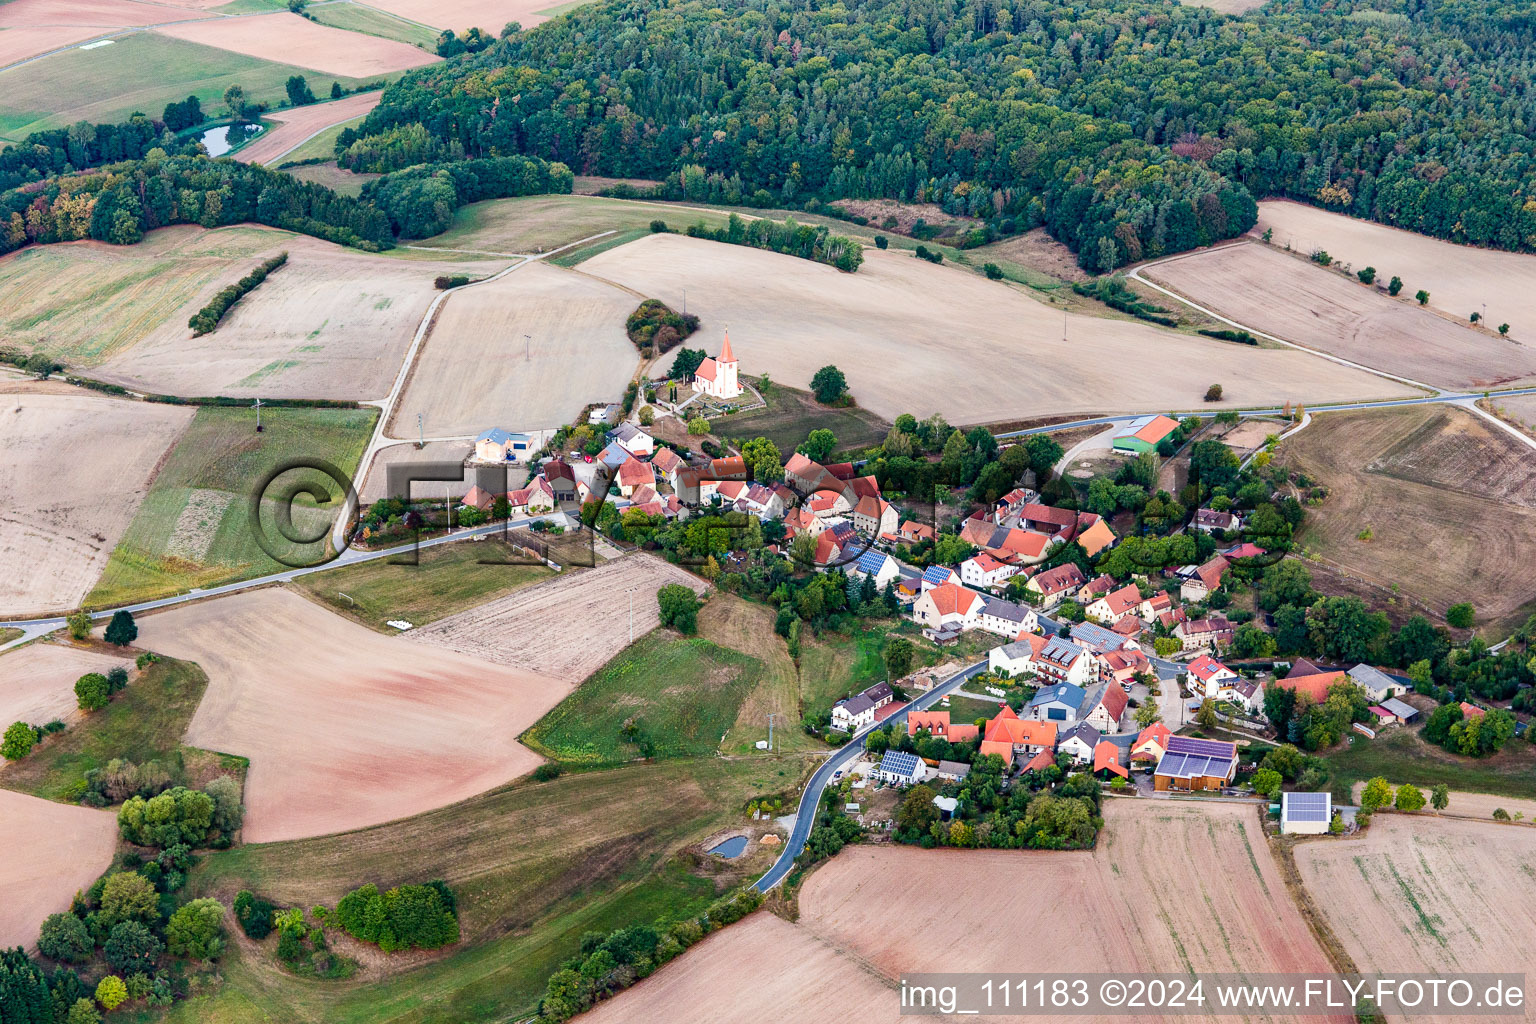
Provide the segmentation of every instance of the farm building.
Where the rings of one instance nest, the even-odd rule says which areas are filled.
[[[1160,414],[1136,418],[1126,425],[1125,429],[1114,437],[1112,444],[1114,450],[1129,452],[1139,454],[1155,450],[1159,442],[1174,432],[1178,426],[1178,422],[1170,417]]]
[[[1154,784],[1156,790],[1198,790],[1219,789],[1231,782],[1235,773],[1238,759],[1235,743],[1178,736],[1171,736],[1154,772]]]
[[[1348,677],[1363,688],[1368,698],[1374,702],[1380,702],[1405,692],[1410,688],[1408,683],[1371,666],[1362,663],[1350,668],[1347,673]]]
[[[478,435],[475,440],[475,459],[484,462],[494,462],[521,461],[533,448],[533,442],[528,434],[510,432],[497,428],[493,428]]]
[[[1419,710],[1397,698],[1389,698],[1381,703],[1381,708],[1393,717],[1383,720],[1400,724],[1407,724],[1419,715]]]
[[[1194,569],[1185,579],[1181,586],[1180,596],[1183,601],[1195,602],[1202,601],[1221,585],[1222,577],[1230,566],[1230,562],[1222,555],[1215,555],[1205,563]]]
[[[971,766],[967,763],[948,760],[940,760],[936,772],[937,777],[945,781],[957,782],[962,781],[967,777]]]
[[[917,755],[898,751],[887,751],[883,755],[875,774],[877,778],[894,785],[903,786],[923,781],[927,773],[927,768]]]
[[[1283,834],[1321,834],[1327,832],[1331,821],[1331,795],[1327,792],[1287,792],[1282,793],[1280,828]]]

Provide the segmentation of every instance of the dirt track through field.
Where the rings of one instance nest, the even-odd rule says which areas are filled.
[[[172,656],[198,662],[210,678],[207,692],[187,732],[187,744],[248,757],[244,838],[251,842],[270,842],[333,833],[406,817],[475,795],[529,771],[541,760],[514,738],[571,690],[571,684],[547,675],[510,669],[396,637],[382,636],[284,590],[264,588],[142,617],[140,644]]]
[[[262,59],[346,77],[364,78],[426,65],[440,59],[404,42],[328,27],[288,12],[275,13],[235,19],[222,18],[171,25],[155,30],[165,35]],[[312,90],[318,92],[317,83],[310,82]]]
[[[81,676],[92,672],[104,674],[113,667],[120,666],[133,672],[133,659],[111,656],[93,651],[53,643],[33,643],[0,656],[0,722],[7,726],[16,720],[35,725],[44,725],[53,720],[74,718],[78,709],[74,685]]]
[[[633,596],[633,636],[640,637],[659,625],[657,590],[664,584],[681,583],[701,592],[706,586],[701,580],[653,555],[637,554],[616,558],[591,569],[569,571],[548,582],[523,589],[474,609],[451,616],[411,633],[415,641],[576,684],[604,665],[630,643],[631,592]]]
[[[1370,367],[1436,386],[1477,390],[1536,382],[1536,350],[1463,327],[1406,301],[1379,294],[1374,289],[1257,242],[1244,242],[1174,258],[1143,269],[1143,276],[1251,328]]]
[[[1110,799],[1105,804],[1106,827],[1094,852],[920,850],[912,847],[850,846],[810,875],[799,895],[800,918],[793,926],[760,913],[722,933],[583,1019],[597,1022],[675,1021],[678,1006],[719,1008],[725,1021],[896,1020],[898,1012],[897,978],[912,972],[1229,972],[1331,972],[1332,968],[1289,894],[1251,804]],[[848,985],[846,996],[829,1001],[820,994],[831,984]],[[958,1018],[1009,1021],[1020,1017]],[[1353,1021],[1347,1016],[1312,1020]]]
[[[1460,820],[1377,815],[1363,838],[1299,843],[1295,855],[1301,877],[1341,942],[1362,972],[1452,973],[1457,972],[1536,972],[1536,917],[1531,910],[1532,864],[1536,862],[1536,830],[1526,827]],[[1468,1021],[1470,1017],[1413,1015],[1411,1022]],[[1529,1020],[1530,1013],[1513,1017],[1488,1017],[1492,1020]]]
[[[0,828],[10,840],[0,845],[0,947],[35,945],[42,922],[51,913],[67,911],[75,892],[87,888],[109,866],[117,841],[117,826],[114,812],[60,804],[0,789]]]
[[[6,585],[0,588],[0,616],[74,609],[94,585],[148,490],[155,468],[191,420],[193,409],[108,398],[78,391],[67,395],[23,390],[0,396],[0,518],[0,565],[5,565]]]
[[[1221,382],[1232,407],[1406,396],[1403,386],[1299,352],[1259,349],[1184,335],[1136,322],[1071,314],[1065,315],[1030,298],[1022,289],[955,268],[928,264],[908,255],[871,249],[855,275],[786,255],[669,234],[654,234],[602,253],[581,264],[583,270],[680,307],[687,289],[687,308],[704,322],[688,345],[716,352],[727,326],[743,373],[804,387],[818,368],[831,362],[844,372],[858,404],[886,418],[942,412],[954,422],[992,422],[1061,413],[1138,412],[1199,408],[1208,384]]]
[[[264,115],[263,120],[277,124],[256,140],[239,150],[234,156],[237,161],[248,163],[268,163],[276,160],[311,136],[330,126],[367,114],[377,105],[382,95],[382,90],[348,96],[339,100],[272,112]]]

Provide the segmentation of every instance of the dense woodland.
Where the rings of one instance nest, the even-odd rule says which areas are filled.
[[[564,162],[579,173],[667,179],[669,194],[763,205],[799,204],[808,198],[879,197],[940,203],[948,212],[985,218],[994,234],[1043,224],[1095,270],[1236,235],[1253,223],[1255,196],[1288,196],[1445,238],[1512,249],[1536,249],[1532,148],[1536,8],[1528,3],[1278,0],[1240,19],[1159,0],[870,0],[824,5],[797,0],[739,0],[731,4],[608,0],[499,42],[482,53],[415,71],[394,86],[347,144],[377,170],[394,140],[400,158],[526,153]]]

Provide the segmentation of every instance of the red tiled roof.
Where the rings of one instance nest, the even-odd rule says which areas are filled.
[[[740,456],[735,456],[712,460],[709,470],[716,479],[745,479],[746,472],[744,458]]]
[[[954,614],[966,615],[984,600],[979,595],[968,589],[952,583],[947,583],[931,589],[928,594],[934,605],[936,612],[940,616]]]
[[[1156,444],[1179,426],[1177,421],[1165,415],[1159,415],[1133,434],[1138,439],[1151,444]]]
[[[1128,697],[1124,690],[1117,684],[1112,683],[1105,688],[1101,702],[1110,716],[1112,721],[1117,722],[1128,704]]]
[[[1119,763],[1119,747],[1114,743],[1107,741],[1100,741],[1096,746],[1094,752],[1094,773],[1105,769],[1124,778],[1129,778],[1127,769]]]
[[[951,723],[948,729],[947,737],[951,743],[969,742],[975,740],[981,732],[974,723]]]
[[[1055,764],[1054,752],[1049,749],[1041,749],[1024,767],[1023,771],[1038,771]]]
[[[1138,587],[1134,584],[1129,584],[1104,596],[1104,600],[1112,615],[1122,615],[1137,607],[1142,599]]]
[[[1485,714],[1485,710],[1481,708],[1466,702],[1461,702],[1460,705],[1465,718],[1479,717]]]
[[[875,722],[881,722],[907,707],[907,702],[896,701],[892,701],[875,709]]]
[[[914,734],[921,729],[928,728],[933,735],[938,736],[946,735],[949,727],[950,719],[950,712],[946,710],[937,711],[913,711],[908,715],[907,724],[909,734]]]
[[[1161,722],[1155,722],[1141,731],[1132,747],[1133,755],[1149,742],[1156,744],[1160,757],[1161,752],[1166,750],[1171,731],[1167,725]]]
[[[650,465],[631,456],[618,468],[617,479],[621,486],[637,486],[654,483],[655,475]]]
[[[1035,588],[1044,594],[1049,595],[1059,592],[1071,586],[1079,586],[1083,581],[1083,573],[1075,563],[1069,563],[1040,573],[1031,578]]]
[[[1201,655],[1189,664],[1188,672],[1202,680],[1208,682],[1216,675],[1224,672],[1230,674],[1231,670],[1215,659],[1207,655]]]
[[[1299,694],[1306,694],[1315,702],[1320,703],[1326,698],[1328,688],[1347,677],[1347,673],[1343,671],[1330,671],[1301,676],[1290,676],[1277,682],[1278,686],[1295,690]]]
[[[1020,516],[1023,520],[1031,522],[1042,522],[1051,524],[1061,528],[1072,526],[1077,522],[1077,515],[1075,511],[1070,509],[1058,508],[1036,503],[1031,503],[1023,506],[1020,510]]]

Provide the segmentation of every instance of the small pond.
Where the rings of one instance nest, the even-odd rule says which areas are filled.
[[[222,156],[265,131],[263,125],[252,123],[241,123],[212,128],[200,134],[199,138],[206,148],[210,157]]]
[[[711,848],[708,852],[728,859],[733,859],[740,856],[745,850],[748,844],[748,837],[743,835],[729,838]]]

